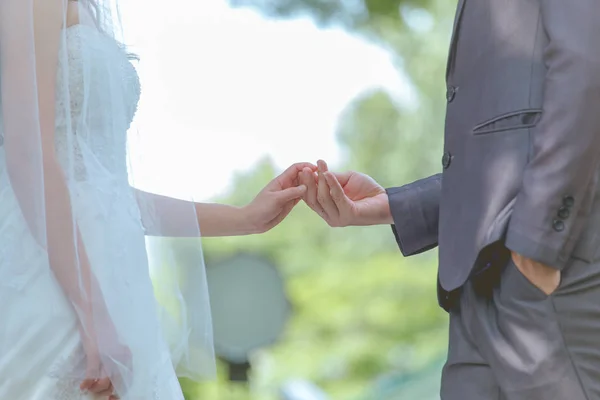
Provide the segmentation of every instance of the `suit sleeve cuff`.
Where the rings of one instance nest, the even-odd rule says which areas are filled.
[[[505,241],[505,246],[510,250],[522,256],[543,264],[560,270],[564,269],[568,262],[569,257],[562,249],[558,249],[549,245],[533,239],[533,235],[524,233],[513,226],[509,226]]]
[[[441,185],[440,177],[436,175],[401,187],[386,189],[388,195],[393,222],[392,230],[401,251],[404,256],[416,255],[436,247],[438,243],[439,204]]]

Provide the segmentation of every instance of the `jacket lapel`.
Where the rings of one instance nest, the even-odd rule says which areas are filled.
[[[454,66],[454,62],[460,27],[463,12],[465,3],[468,0],[458,0],[457,9],[452,32],[449,50],[447,62],[446,73],[447,82],[452,71]]]

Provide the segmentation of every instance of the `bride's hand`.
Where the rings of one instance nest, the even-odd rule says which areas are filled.
[[[291,166],[280,175],[271,181],[256,197],[252,202],[243,208],[246,218],[254,233],[263,233],[271,229],[280,223],[290,212],[303,196],[306,190],[306,186],[299,184],[298,175],[305,168],[309,168],[316,172],[317,167],[310,163],[298,163]]]
[[[82,339],[86,360],[86,379],[81,383],[80,388],[82,391],[92,393],[101,396],[113,396],[113,386],[105,371],[103,371],[101,359],[95,339],[82,332]]]
[[[89,392],[101,397],[108,397],[108,400],[115,400],[119,398],[114,391],[114,382],[110,379],[122,379],[122,376],[111,376],[110,371],[113,368],[105,368],[100,354],[99,343],[101,343],[102,349],[109,359],[116,361],[121,367],[125,367],[130,370],[132,362],[130,350],[119,342],[118,336],[115,328],[110,318],[96,316],[102,320],[101,327],[99,332],[87,332],[80,326],[83,349],[86,357],[86,377],[80,385],[82,391]]]

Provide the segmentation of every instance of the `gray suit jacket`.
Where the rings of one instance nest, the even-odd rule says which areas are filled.
[[[443,173],[388,191],[397,241],[405,257],[439,246],[439,280],[443,289],[450,291],[461,286],[473,272],[489,264],[484,248],[502,240],[507,248],[561,270],[573,255],[589,262],[600,256],[600,202],[597,193],[600,155],[600,4],[597,0],[459,0],[451,43],[447,69],[447,106],[444,153],[442,159]]]

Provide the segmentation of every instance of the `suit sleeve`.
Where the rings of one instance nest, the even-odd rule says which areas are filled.
[[[543,115],[536,128],[532,130],[532,157],[524,172],[522,185],[517,197],[507,232],[506,246],[517,253],[560,270],[565,266],[581,233],[591,208],[590,201],[600,160],[600,48],[597,42],[600,37],[600,2],[593,0],[566,1],[562,0],[540,0],[542,26],[548,38],[548,44],[544,51],[544,60],[547,68],[543,104]]]
[[[386,189],[388,195],[390,207],[394,223],[392,229],[399,247],[404,257],[418,254],[434,248],[438,245],[438,232],[439,210],[441,191],[441,173],[404,186]]]

